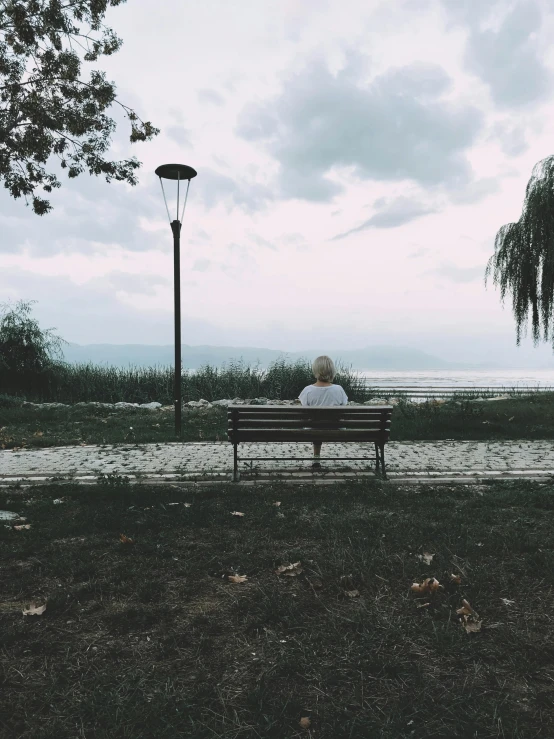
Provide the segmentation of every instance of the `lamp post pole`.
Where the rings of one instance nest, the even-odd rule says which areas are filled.
[[[180,238],[181,224],[179,220],[174,220],[171,224],[174,240],[174,320],[175,342],[175,365],[174,388],[175,420],[175,435],[181,437],[182,394],[181,377],[181,311],[180,288]]]
[[[198,174],[191,166],[179,164],[166,164],[158,167],[155,172],[159,177],[165,204],[174,240],[174,327],[175,349],[174,397],[175,413],[175,435],[181,438],[182,400],[181,373],[181,302],[180,279],[180,241],[181,223],[187,201],[190,180]],[[163,179],[177,181],[177,202],[176,219],[171,219],[163,185]],[[179,204],[180,182],[187,180],[187,189],[180,221],[179,218]]]

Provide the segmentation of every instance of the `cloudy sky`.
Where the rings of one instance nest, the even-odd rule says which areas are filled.
[[[119,99],[162,130],[151,143],[128,144],[129,129],[118,111],[113,157],[137,156],[143,164],[137,188],[82,175],[53,194],[54,212],[39,218],[23,203],[0,191],[0,302],[37,299],[34,314],[45,327],[55,326],[64,339],[79,343],[173,343],[173,262],[171,233],[155,169],[160,163],[183,162],[199,171],[191,184],[182,233],[183,343],[251,345],[288,350],[311,348],[359,348],[373,343],[415,346],[448,359],[486,359],[503,353],[526,362],[540,357],[554,366],[550,347],[534,349],[529,341],[516,352],[514,324],[509,304],[503,310],[496,289],[484,286],[483,274],[499,227],[520,217],[525,188],[535,162],[554,153],[552,119],[554,2],[547,0],[261,0],[184,2],[180,0],[132,0],[108,13],[105,21],[125,40],[120,53],[84,67],[104,69],[117,84]]]

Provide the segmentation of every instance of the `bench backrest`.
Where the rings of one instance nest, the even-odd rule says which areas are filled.
[[[236,405],[228,407],[228,437],[231,442],[254,441],[374,441],[383,443],[389,440],[392,406],[324,406],[308,407],[299,405],[289,406],[261,405]]]

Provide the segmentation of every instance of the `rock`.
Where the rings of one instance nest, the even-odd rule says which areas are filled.
[[[114,404],[115,409],[116,408],[135,408],[139,407],[138,403],[118,402]]]
[[[75,407],[81,406],[82,407],[100,407],[113,408],[115,404],[111,403],[106,403],[100,402],[91,401],[87,402],[80,402],[75,404]]]
[[[212,401],[212,406],[221,406],[226,407],[234,403],[233,402],[233,401],[229,399],[222,399],[220,400]]]
[[[191,408],[211,408],[212,404],[208,401],[204,399],[200,399],[199,401],[190,401],[185,404],[183,404]]]
[[[510,396],[506,395],[502,395],[498,396],[487,398],[487,401],[490,402],[504,400],[509,400],[510,398]]]
[[[268,399],[266,398],[256,398],[251,401],[252,406],[253,405],[263,405],[268,404]]]
[[[379,398],[373,398],[363,403],[365,405],[387,405],[389,404],[387,400]]]
[[[35,405],[46,408],[68,407],[69,407],[68,404],[53,402],[55,403],[53,403],[33,404]]]
[[[4,510],[0,510],[0,520],[6,521],[11,520],[19,520],[21,517],[18,513],[10,511]]]
[[[153,401],[148,403],[142,404],[139,407],[155,410],[161,408],[161,403]]]

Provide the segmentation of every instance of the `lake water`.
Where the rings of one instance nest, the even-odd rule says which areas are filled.
[[[412,387],[417,388],[460,388],[464,387],[525,388],[533,388],[554,387],[554,368],[543,370],[469,370],[447,371],[441,370],[409,371],[377,370],[359,372],[359,376],[365,377],[368,383],[377,387],[390,388]]]

